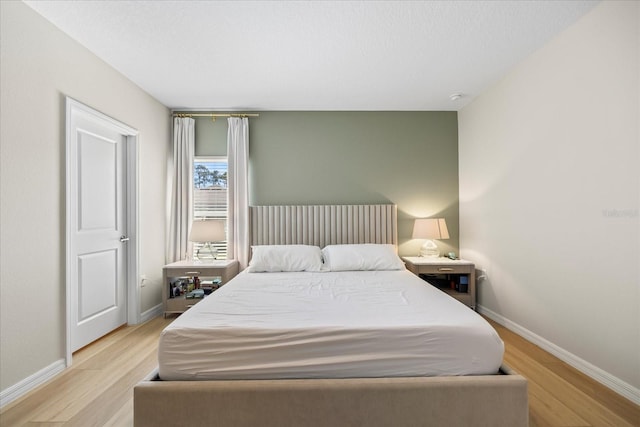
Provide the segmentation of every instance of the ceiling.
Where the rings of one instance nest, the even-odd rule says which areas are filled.
[[[31,7],[165,105],[173,109],[241,111],[280,110],[422,110],[458,110],[505,75],[509,69],[540,47],[591,9],[598,1],[569,0],[543,1],[261,1],[115,1],[58,1],[24,1]],[[451,94],[464,94],[452,102]]]

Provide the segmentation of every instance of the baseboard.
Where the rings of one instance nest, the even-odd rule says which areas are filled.
[[[0,408],[1,408],[21,397],[60,373],[66,368],[65,359],[60,359],[16,384],[4,390],[0,391]]]
[[[12,402],[21,397],[60,373],[66,369],[65,359],[61,359],[44,368],[14,385],[4,390],[0,391],[0,409]],[[140,324],[163,314],[163,306],[160,304],[140,314]]]
[[[141,314],[140,319],[140,323],[143,323],[154,318],[159,316],[163,314],[163,306],[164,305],[160,304],[142,313]]]
[[[501,315],[485,307],[478,305],[477,311],[486,316],[538,346],[595,380],[636,404],[640,405],[640,389],[636,388],[622,380],[573,354]]]

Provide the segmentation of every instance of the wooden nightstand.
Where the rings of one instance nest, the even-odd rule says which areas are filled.
[[[406,265],[408,270],[415,274],[420,276],[451,296],[475,310],[476,304],[476,292],[475,265],[469,261],[461,260],[452,260],[445,258],[409,257],[402,258]],[[460,283],[460,276],[466,276],[468,284],[466,292],[461,292],[450,286],[452,280],[456,283]]]
[[[212,262],[179,261],[174,263],[168,264],[163,267],[163,292],[162,296],[165,316],[170,313],[182,313],[192,306],[199,302],[203,298],[190,298],[188,292],[183,292],[179,295],[173,295],[173,285],[181,281],[186,281],[191,278],[198,277],[200,281],[215,280],[217,284],[222,285],[226,283],[238,274],[238,262],[235,260],[216,260]]]

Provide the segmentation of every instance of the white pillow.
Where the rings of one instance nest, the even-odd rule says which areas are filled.
[[[331,271],[350,271],[373,270],[402,270],[405,268],[404,264],[397,255],[395,246],[388,244],[349,244],[347,245],[330,245],[325,247],[322,251],[325,264],[325,268]]]
[[[252,257],[247,272],[286,272],[309,271],[319,271],[323,268],[322,257],[322,253],[319,247],[307,245],[261,245],[257,246],[252,246]]]

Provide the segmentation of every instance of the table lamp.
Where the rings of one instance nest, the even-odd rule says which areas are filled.
[[[214,260],[217,256],[217,250],[211,246],[211,242],[217,242],[224,241],[226,237],[224,225],[224,220],[194,220],[191,229],[189,236],[189,241],[205,244],[196,250],[195,259],[199,261]]]
[[[420,249],[420,257],[439,257],[440,253],[436,243],[432,239],[449,239],[449,235],[445,219],[443,218],[423,218],[415,220],[412,238],[417,239],[427,239]]]

